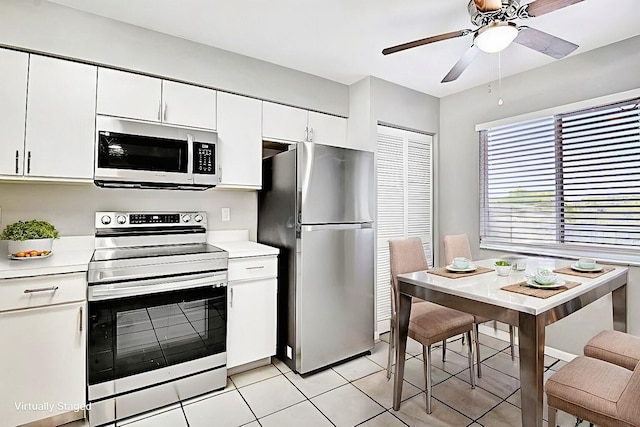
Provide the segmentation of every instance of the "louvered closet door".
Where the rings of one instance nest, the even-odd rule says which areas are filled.
[[[378,125],[377,153],[377,246],[376,309],[377,329],[379,333],[388,331],[391,314],[390,268],[388,244],[390,238],[421,237],[427,259],[432,264],[432,136]]]

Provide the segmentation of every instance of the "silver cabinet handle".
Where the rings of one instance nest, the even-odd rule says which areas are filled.
[[[20,151],[16,150],[15,167],[15,173],[18,174],[19,172],[19,152]]]
[[[28,151],[28,155],[27,170],[27,174],[30,174],[31,162],[31,153],[32,152]]]
[[[83,306],[79,307],[79,332],[82,332],[83,330]]]
[[[306,141],[309,141],[308,134],[308,129],[310,128],[306,127],[305,128],[304,140]]]
[[[246,267],[244,268],[248,270],[257,269],[261,269],[266,267],[263,265],[260,266],[254,266],[250,267]]]
[[[312,142],[313,140],[313,128],[309,128],[309,142]]]
[[[163,118],[163,122],[166,122],[167,118],[166,119],[167,108],[167,104],[165,100],[164,105]]]
[[[24,292],[26,294],[30,293],[45,292],[53,291],[54,292],[58,290],[60,288],[57,286],[50,286],[52,287],[45,288],[29,289],[25,289]]]
[[[160,121],[162,116],[161,117],[162,111],[162,102],[160,99],[158,107],[158,113],[157,117],[158,121]]]
[[[233,288],[230,288],[230,307],[233,307]]]

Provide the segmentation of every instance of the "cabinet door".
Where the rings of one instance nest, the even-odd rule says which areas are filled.
[[[315,112],[309,112],[309,140],[315,143],[340,147],[346,147],[347,125],[347,119]]]
[[[97,114],[159,122],[161,118],[161,80],[156,78],[111,69],[99,68],[98,73],[98,79]]]
[[[214,90],[191,85],[168,81],[162,81],[162,96],[163,100],[162,111],[162,119],[163,123],[178,125],[216,130],[216,91]]]
[[[261,104],[260,100],[245,97],[221,92],[218,96],[218,128],[219,182],[218,187],[239,188],[250,188],[257,189],[261,188],[262,172]]]
[[[85,375],[86,367],[84,326],[86,309],[84,301],[76,303],[0,313],[0,342],[4,343],[0,358],[0,416],[2,425],[20,425],[71,411],[69,407],[60,407],[58,403],[80,406],[85,403]],[[21,402],[34,404],[49,403],[54,405],[51,411],[46,410],[38,411],[17,407]]]
[[[304,141],[306,137],[307,117],[307,110],[297,108],[273,103],[264,101],[263,104],[263,139],[275,141],[292,142],[297,142]]]
[[[28,54],[14,51],[0,49],[0,171],[1,175],[22,176],[23,170],[23,163],[25,119],[27,86]]]
[[[35,55],[31,55],[29,72],[25,148],[26,155],[25,176],[42,177],[93,179],[93,157],[95,133],[96,85],[96,67],[88,65]]]
[[[275,355],[276,349],[276,300],[277,278],[234,282],[229,282],[227,342],[227,367],[230,368],[258,360]]]

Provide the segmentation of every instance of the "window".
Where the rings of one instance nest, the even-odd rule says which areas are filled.
[[[540,248],[552,251],[579,254],[585,253],[612,254],[606,258],[613,260],[637,259],[640,242],[640,97],[631,100],[488,129],[480,132],[481,152],[481,247],[539,253]]]
[[[432,199],[432,136],[384,126],[378,126],[377,145],[377,247],[376,308],[377,330],[381,333],[389,330],[390,309],[390,267],[388,241],[393,238],[420,237],[423,243],[426,258],[433,266]]]

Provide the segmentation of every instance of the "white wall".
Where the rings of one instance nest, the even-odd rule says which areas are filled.
[[[347,116],[349,91],[346,85],[231,52],[207,46],[83,12],[41,0],[1,0],[0,5],[0,45],[23,48],[172,78],[317,111]]]
[[[348,136],[350,144],[371,151],[376,151],[377,124],[385,124],[430,134],[438,134],[440,113],[439,108],[440,99],[387,81],[370,76],[350,85],[350,100]]]
[[[443,98],[440,103],[439,180],[439,197],[438,210],[440,235],[466,233],[470,236],[473,258],[489,258],[497,253],[479,249],[479,150],[478,135],[475,129],[476,124],[532,112],[638,88],[640,83],[640,35],[615,44],[561,60],[540,68],[503,79],[502,86],[503,106],[497,106],[496,82],[492,83],[493,90],[490,94],[486,85]],[[551,346],[574,354],[581,354],[583,345],[595,330],[611,328],[610,315],[610,306],[605,301],[588,307],[584,310],[548,328],[547,344]],[[631,268],[628,290],[628,323],[630,332],[640,336],[640,290],[637,286],[640,275],[639,268]],[[470,68],[465,73],[484,71]]]
[[[207,211],[209,230],[248,229],[252,240],[256,240],[257,218],[257,194],[253,191],[233,191],[212,189],[203,191],[143,190],[133,189],[103,189],[91,184],[52,184],[0,183],[0,206],[2,210],[0,229],[15,221],[35,219],[48,221],[54,224],[62,236],[93,235],[95,231],[94,220],[96,211],[155,211],[188,210]],[[230,207],[230,221],[221,222],[221,207]]]

